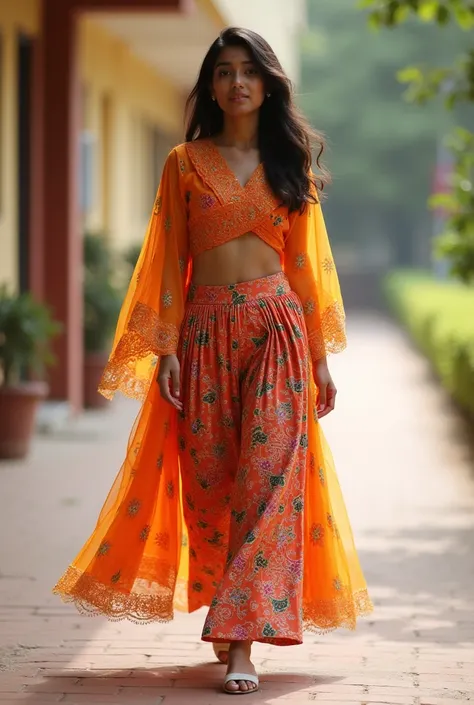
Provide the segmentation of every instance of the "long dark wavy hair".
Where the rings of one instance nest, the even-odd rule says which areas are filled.
[[[268,183],[277,198],[292,211],[305,209],[306,204],[317,201],[317,191],[321,192],[330,179],[327,171],[320,161],[325,145],[322,134],[313,130],[294,104],[292,85],[270,45],[259,35],[251,30],[231,27],[224,29],[206,53],[197,81],[186,102],[186,141],[213,137],[222,131],[224,123],[224,113],[216,102],[212,100],[211,92],[214,70],[220,54],[225,47],[240,46],[248,50],[263,78],[265,93],[270,93],[270,97],[266,97],[260,109],[259,122],[259,150]],[[310,176],[313,149],[317,150],[316,162],[318,169],[318,177]]]

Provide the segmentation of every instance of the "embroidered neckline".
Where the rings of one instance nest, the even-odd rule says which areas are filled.
[[[256,189],[261,191],[262,185],[266,183],[265,175],[262,163],[255,169],[245,186],[242,186],[219,150],[211,139],[207,138],[186,143],[186,149],[189,157],[201,179],[218,197],[222,205],[247,200],[254,200],[256,196]]]
[[[254,169],[246,183],[242,185],[226,159],[218,147],[213,141],[212,139],[208,138],[207,141],[212,151],[215,152],[216,156],[222,164],[222,168],[232,177],[236,185],[244,192],[260,174],[263,168],[263,162],[259,162],[258,166]]]

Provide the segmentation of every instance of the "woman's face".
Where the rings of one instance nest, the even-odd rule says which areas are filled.
[[[224,113],[233,116],[245,115],[259,110],[265,98],[265,88],[263,78],[249,51],[245,47],[231,46],[223,49],[219,56],[214,70],[211,93]]]

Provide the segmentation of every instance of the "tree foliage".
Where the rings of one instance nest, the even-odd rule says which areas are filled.
[[[474,2],[467,0],[363,0],[361,6],[370,9],[369,23],[376,28],[383,26],[394,27],[403,23],[413,16],[424,22],[446,27],[450,25],[455,27],[465,48],[455,60],[446,65],[433,68],[411,66],[399,72],[399,79],[408,85],[407,98],[414,103],[423,104],[441,95],[447,110],[453,110],[462,104],[474,104],[474,42],[464,40],[463,34],[471,37],[474,26]],[[449,212],[446,231],[438,240],[436,252],[451,261],[453,274],[466,283],[474,283],[474,134],[466,128],[456,128],[447,140],[454,157],[454,165],[451,194],[438,195],[430,200],[434,207],[444,206]]]
[[[325,210],[335,244],[342,240],[351,243],[361,259],[368,258],[378,246],[389,246],[394,251],[396,262],[402,264],[420,263],[419,251],[429,252],[432,222],[424,204],[431,193],[433,169],[439,140],[449,129],[449,118],[439,103],[429,112],[415,103],[409,104],[401,99],[404,89],[397,80],[396,73],[406,60],[416,64],[426,59],[434,63],[439,58],[449,63],[457,49],[457,38],[449,30],[444,42],[437,27],[421,27],[408,22],[395,33],[368,33],[365,18],[353,0],[307,0],[308,30],[302,41],[302,75],[300,104],[315,126],[327,133],[329,145],[327,160],[334,178]]]

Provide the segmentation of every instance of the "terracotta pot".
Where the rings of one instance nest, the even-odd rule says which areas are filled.
[[[38,405],[48,394],[48,385],[43,382],[37,381],[33,382],[26,382],[13,386],[0,386],[0,459],[13,459],[23,458],[28,454],[35,425],[36,414]]]
[[[103,371],[108,360],[108,353],[104,352],[100,352],[94,353],[86,352],[84,358],[84,404],[86,408],[104,408],[110,403],[97,391]]]

